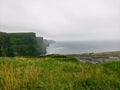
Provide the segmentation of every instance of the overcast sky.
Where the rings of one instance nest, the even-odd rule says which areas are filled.
[[[37,36],[42,36],[49,39],[60,40],[120,40],[120,0],[0,0],[0,31],[9,32],[24,32],[22,31],[29,32],[33,32],[37,33]]]

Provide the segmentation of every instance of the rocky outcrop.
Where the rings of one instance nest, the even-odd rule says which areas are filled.
[[[67,55],[73,57],[74,57],[80,62],[86,62],[94,64],[101,64],[105,62],[108,62],[116,60],[120,60],[120,52],[119,51],[117,52],[113,52],[99,53],[95,53],[97,54],[93,53],[81,54]]]

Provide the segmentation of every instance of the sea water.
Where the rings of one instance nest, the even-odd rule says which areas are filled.
[[[120,51],[120,41],[61,41],[54,43],[50,44],[50,45],[47,49],[47,54],[74,54],[89,53],[104,52],[116,51]]]

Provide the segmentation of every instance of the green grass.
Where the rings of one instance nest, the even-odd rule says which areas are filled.
[[[5,58],[1,57],[0,60],[0,90],[120,90],[120,61],[116,61],[102,64],[103,65],[95,65],[87,63],[81,63],[77,62],[74,58],[65,57],[67,56],[51,55],[53,56],[49,56],[37,58],[27,58],[21,57]]]

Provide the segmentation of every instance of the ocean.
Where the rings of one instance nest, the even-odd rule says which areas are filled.
[[[66,54],[64,55],[69,54],[75,54],[90,53],[105,52],[116,51],[120,51],[120,41],[61,41],[54,43],[50,44],[50,45],[47,49],[47,54]]]

